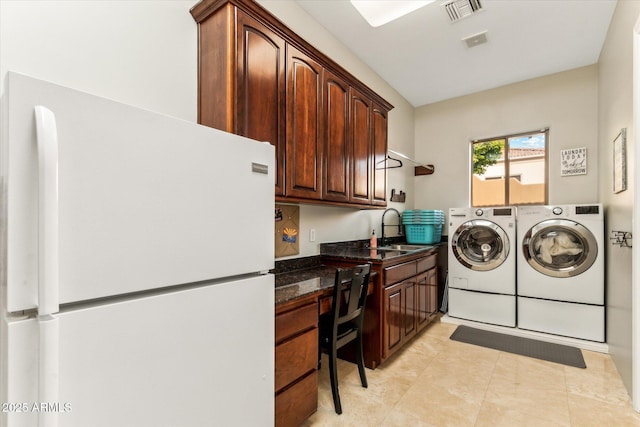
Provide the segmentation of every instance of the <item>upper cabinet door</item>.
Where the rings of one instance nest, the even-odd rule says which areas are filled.
[[[322,171],[322,91],[323,85],[322,66],[292,46],[287,44],[287,84],[286,153],[286,195],[311,199],[321,199],[322,193],[321,183]]]
[[[386,179],[385,160],[387,152],[387,111],[378,105],[374,103],[372,114],[372,126],[373,130],[372,137],[373,162],[372,205],[386,206]]]
[[[371,130],[371,101],[356,90],[351,88],[351,123],[350,148],[351,156],[350,160],[351,184],[352,182],[350,198],[351,202],[367,204],[371,202],[371,173],[372,169]]]
[[[230,43],[229,40],[235,40],[234,26],[229,25],[235,9],[229,4],[217,10],[216,14],[208,15],[201,21],[197,18],[198,24],[198,123],[228,132],[235,132],[234,120],[235,116],[233,100],[235,96],[235,69],[232,73],[230,62],[236,54],[234,43]]]
[[[285,133],[285,41],[259,22],[238,10],[237,15],[237,44],[238,48],[236,77],[237,85],[235,125],[235,133],[254,139],[268,142],[276,147],[277,170],[275,195],[284,195]]]
[[[346,82],[327,70],[324,70],[324,130],[323,195],[323,199],[344,202],[349,202],[349,189],[350,185],[349,174],[350,157],[349,142],[349,87]]]

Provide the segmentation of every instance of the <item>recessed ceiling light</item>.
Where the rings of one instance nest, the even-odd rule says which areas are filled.
[[[378,27],[401,17],[418,9],[436,0],[417,1],[413,0],[351,0],[351,3],[372,27]]]

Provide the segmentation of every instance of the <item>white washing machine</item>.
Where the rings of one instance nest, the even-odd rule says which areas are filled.
[[[510,327],[516,327],[516,223],[516,210],[512,206],[498,208],[450,208],[449,213],[448,241],[449,245],[448,268],[448,314],[452,317]]]
[[[518,207],[517,216],[518,247],[517,276],[518,328],[594,341],[605,342],[605,312],[604,259],[604,223],[601,203],[581,205],[531,206]]]

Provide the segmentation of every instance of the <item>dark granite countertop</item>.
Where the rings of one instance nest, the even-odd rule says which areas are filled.
[[[302,270],[277,274],[275,276],[275,303],[276,305],[316,293],[323,293],[333,288],[335,280],[337,266],[318,266]],[[372,278],[378,273],[371,271]]]
[[[337,248],[328,250],[321,255],[334,258],[340,258],[362,260],[363,262],[378,261],[382,261],[428,251],[436,246],[425,246],[425,249],[410,251],[397,251],[391,250],[363,249]]]
[[[276,261],[276,268],[272,271],[275,275],[275,305],[313,294],[317,292],[325,292],[332,287],[334,283],[336,267],[330,267],[322,264],[322,257],[347,259],[365,262],[379,262],[430,251],[436,248],[440,244],[425,245],[424,249],[409,252],[405,251],[371,250],[367,247],[368,241],[357,241],[321,244],[321,255],[280,261]]]
[[[434,249],[439,244],[427,245],[413,245],[416,246],[424,246],[424,249],[410,251],[371,249],[368,246],[369,242],[365,240],[360,240],[356,241],[320,244],[321,256],[326,257],[359,260],[366,262],[385,261]],[[395,240],[390,242],[390,244],[403,243],[402,241]]]
[[[336,267],[317,266],[311,268],[295,271],[277,274],[275,276],[275,301],[276,305],[317,292],[323,292],[332,287],[334,283]]]

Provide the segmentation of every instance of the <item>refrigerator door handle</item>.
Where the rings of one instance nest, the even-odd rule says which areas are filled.
[[[39,173],[38,240],[39,271],[38,276],[38,315],[41,316],[59,312],[59,285],[58,220],[58,138],[56,120],[54,113],[46,107],[38,105],[34,107],[35,111]]]
[[[58,410],[46,410],[52,406],[60,405],[58,400],[59,388],[59,321],[55,316],[49,315],[43,316],[38,316],[39,336],[39,358],[38,381],[38,400],[37,405],[45,406],[44,410],[39,410],[38,415],[38,427],[58,427]]]

